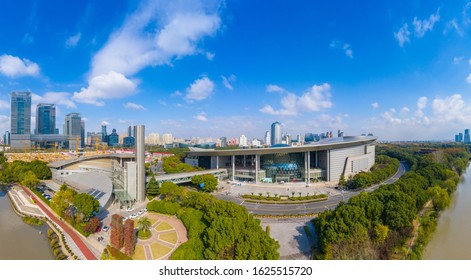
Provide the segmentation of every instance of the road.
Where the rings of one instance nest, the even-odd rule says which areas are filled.
[[[69,235],[80,250],[87,260],[97,260],[97,258],[74,230],[66,223],[58,219],[55,214],[54,214],[45,206],[43,202],[34,195],[27,187],[21,186],[26,193],[31,197],[34,197],[35,202],[41,209],[46,216],[57,224]]]
[[[405,163],[401,162],[397,172],[389,179],[381,183],[359,191],[341,191],[340,195],[330,196],[327,201],[310,202],[299,204],[267,204],[255,202],[249,202],[235,197],[220,195],[216,196],[221,199],[231,201],[245,207],[251,214],[264,215],[303,215],[323,212],[328,209],[334,209],[341,201],[346,202],[353,196],[358,195],[361,191],[371,192],[382,186],[380,185],[395,183],[408,169]]]

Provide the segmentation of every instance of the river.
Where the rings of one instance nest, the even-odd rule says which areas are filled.
[[[423,254],[423,259],[428,260],[471,260],[471,235],[471,165],[469,165],[463,177],[463,179],[459,184],[456,191],[453,195],[450,207],[446,209],[442,212],[436,229],[432,237]]]
[[[15,213],[11,206],[9,199],[5,193],[0,188],[0,260],[53,260],[54,258],[50,250],[47,238],[47,226],[45,225],[41,226],[41,227],[29,225],[23,222],[20,216]],[[42,234],[38,234],[41,230]]]

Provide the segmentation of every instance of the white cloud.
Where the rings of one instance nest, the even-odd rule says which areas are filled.
[[[375,102],[371,104],[371,106],[374,110],[375,109],[379,108],[379,103],[377,102]]]
[[[435,121],[438,122],[446,123],[450,122],[467,123],[471,116],[471,109],[469,105],[467,107],[465,102],[460,94],[455,94],[442,99],[438,98],[434,99],[432,103],[433,112],[435,116]]]
[[[465,58],[462,56],[458,57],[454,57],[453,60],[453,64],[454,64],[456,65],[461,63],[461,61]],[[471,65],[471,60],[469,61],[470,63]]]
[[[128,103],[124,104],[124,107],[128,109],[139,110],[146,110],[146,109],[143,105],[135,104],[137,103],[127,102]]]
[[[400,112],[401,115],[406,116],[410,111],[411,110],[407,107],[403,107]]]
[[[464,33],[462,29],[457,22],[456,18],[453,18],[453,19],[447,22],[444,29],[443,33],[446,34],[451,30],[455,30],[458,35],[462,37],[464,36]]]
[[[203,112],[194,117],[195,119],[199,121],[206,122],[207,120],[206,114]]]
[[[228,89],[232,91],[233,90],[233,86],[232,86],[231,82],[235,82],[236,80],[236,76],[232,74],[228,78],[224,76],[221,76],[223,85]]]
[[[202,52],[198,48],[198,42],[206,36],[214,35],[221,25],[217,3],[207,3],[199,0],[187,1],[143,1],[139,8],[127,18],[121,27],[110,36],[107,43],[93,58],[92,65],[91,77],[114,71],[128,75],[133,75],[145,67],[166,64],[171,64],[172,59]]]
[[[281,87],[276,85],[271,84],[266,87],[266,91],[272,93],[270,92],[274,92],[283,93],[287,91],[285,89]]]
[[[75,35],[71,36],[67,39],[65,44],[67,48],[71,48],[76,47],[81,38],[81,34],[80,32]]]
[[[102,121],[101,123],[102,127],[104,125],[108,126],[112,124],[106,121]]]
[[[466,82],[470,84],[471,84],[471,72],[466,78]]]
[[[384,112],[381,116],[390,124],[397,125],[402,123],[402,120],[398,118],[394,117],[394,111],[392,110],[391,110]]]
[[[0,56],[0,73],[8,77],[13,78],[27,76],[38,76],[40,71],[39,65],[25,58],[21,59],[17,57],[5,54]]]
[[[398,42],[400,47],[403,47],[405,42],[410,42],[410,31],[408,30],[408,26],[409,25],[405,24],[398,30],[399,31],[394,33],[394,36]]]
[[[5,131],[10,129],[10,117],[5,115],[0,115],[0,131]],[[2,134],[1,136],[3,136]]]
[[[47,103],[66,106],[68,108],[77,108],[75,103],[74,102],[70,100],[71,96],[71,94],[66,92],[48,92],[42,96],[33,93],[32,96],[32,103],[35,104],[43,103]]]
[[[440,19],[439,10],[437,10],[436,14],[431,14],[428,20],[426,19],[422,20],[418,20],[417,17],[414,17],[413,22],[414,27],[415,35],[419,38],[423,37],[427,31],[432,31],[435,23],[439,21]]]
[[[2,100],[0,100],[0,109],[10,109],[10,103],[6,101]]]
[[[281,109],[276,110],[270,105],[266,105],[260,109],[261,112],[273,115],[297,115],[303,111],[320,111],[324,109],[331,108],[333,105],[330,99],[330,85],[327,83],[320,85],[315,85],[310,88],[306,91],[300,96],[298,96],[293,93],[286,93],[280,101],[281,105]]]
[[[82,88],[80,92],[74,92],[73,99],[78,102],[90,104],[98,106],[104,106],[104,100],[109,99],[116,99],[126,97],[131,95],[136,92],[137,82],[127,79],[123,74],[111,71],[109,73],[102,75],[97,76],[91,79],[87,88]]]
[[[212,61],[214,59],[215,55],[215,54],[210,52],[206,52],[206,58],[210,61]]]
[[[350,44],[341,42],[342,41],[334,40],[329,44],[330,47],[335,49],[339,49],[343,50],[346,56],[352,59],[353,57],[353,51]]]
[[[213,93],[215,86],[213,81],[212,81],[207,77],[203,77],[203,78],[195,80],[186,91],[187,92],[186,97],[186,99],[190,101],[194,100],[199,101],[209,98]]]

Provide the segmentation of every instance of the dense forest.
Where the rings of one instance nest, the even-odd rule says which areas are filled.
[[[378,158],[385,156],[393,157],[405,162],[410,166],[410,171],[405,174],[393,184],[385,185],[370,193],[363,192],[352,198],[346,203],[341,203],[335,210],[322,213],[313,220],[318,236],[316,259],[414,259],[420,258],[425,239],[422,235],[430,234],[439,212],[448,206],[450,202],[450,195],[454,192],[459,181],[459,177],[465,170],[469,159],[469,155],[464,148],[437,148],[425,150],[417,147],[399,147],[392,145],[378,146]],[[410,249],[406,243],[413,233],[420,220],[423,226],[419,236],[420,245]],[[430,205],[431,210],[427,216],[419,217],[419,212]]]

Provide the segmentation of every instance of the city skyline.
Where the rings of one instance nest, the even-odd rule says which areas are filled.
[[[111,1],[82,1],[62,7],[58,1],[39,2],[27,1],[21,6],[2,2],[0,12],[0,95],[0,130],[2,134],[10,128],[10,93],[14,91],[32,91],[32,124],[36,123],[36,104],[56,104],[56,127],[61,128],[66,114],[79,111],[88,131],[100,132],[102,122],[122,133],[130,125],[145,123],[147,132],[171,133],[178,138],[201,137],[239,137],[242,133],[249,139],[262,139],[270,124],[277,121],[283,124],[283,132],[293,135],[342,130],[346,135],[375,134],[382,140],[453,140],[452,136],[463,127],[471,127],[471,98],[468,93],[471,82],[471,54],[469,50],[471,21],[471,1],[428,1],[379,3],[366,1],[358,3],[331,3],[274,1],[268,6],[264,3],[195,0],[191,1],[133,1],[116,3]]]

